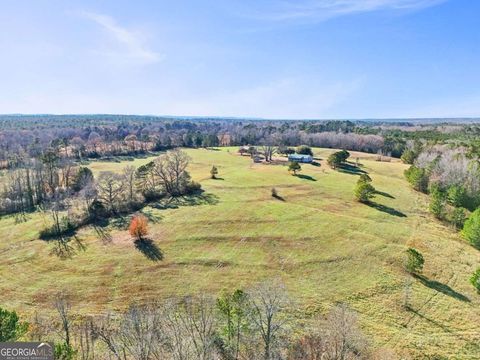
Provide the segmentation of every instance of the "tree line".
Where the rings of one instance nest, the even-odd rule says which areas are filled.
[[[372,350],[369,339],[363,334],[357,320],[357,313],[344,303],[334,304],[326,314],[314,317],[307,323],[301,323],[295,320],[293,303],[281,281],[272,280],[255,285],[246,291],[223,292],[216,298],[202,294],[141,304],[133,304],[124,312],[112,312],[97,316],[79,317],[73,312],[74,306],[66,293],[58,293],[52,302],[58,316],[52,318],[38,312],[29,322],[21,321],[16,312],[0,309],[0,341],[30,340],[54,343],[56,359],[78,359],[93,360],[97,359],[174,360],[267,360],[372,359],[393,358],[393,352],[386,358],[383,352]]]
[[[466,146],[438,145],[430,146],[417,142],[402,154],[402,160],[412,165],[405,172],[405,176],[414,189],[429,195],[429,211],[439,220],[451,225],[459,231],[463,238],[476,248],[480,249],[480,157],[477,152]],[[480,268],[477,268],[470,279],[471,284],[480,292]]]
[[[3,179],[3,188],[0,194],[0,214],[14,213],[20,215],[39,209],[51,213],[53,227],[41,231],[41,238],[57,237],[82,225],[121,214],[133,212],[143,207],[146,203],[166,197],[173,197],[196,193],[201,190],[200,184],[192,181],[187,169],[190,159],[186,153],[180,150],[171,150],[144,165],[137,168],[130,166],[124,167],[122,174],[109,171],[101,171],[96,177],[89,168],[68,160],[63,159],[53,152],[48,152],[38,160],[34,159],[24,162],[21,167],[8,170]]]
[[[38,159],[49,151],[53,151],[63,158],[79,161],[90,158],[131,156],[178,147],[204,147],[256,145],[297,146],[303,144],[320,147],[338,148],[375,153],[380,152],[385,155],[400,156],[406,142],[400,137],[386,139],[387,131],[376,125],[375,129],[367,123],[344,121],[267,121],[219,119],[191,119],[109,115],[59,116],[47,115],[43,116],[0,116],[0,167],[15,168],[27,159]]]

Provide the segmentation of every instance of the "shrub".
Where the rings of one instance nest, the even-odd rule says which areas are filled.
[[[137,215],[139,216],[134,216],[131,221],[129,228],[129,232],[131,236],[136,240],[134,241],[141,241],[148,233],[148,220],[145,216],[141,215]]]
[[[372,180],[370,176],[368,174],[364,173],[362,174],[361,174],[358,181],[359,181],[363,182],[368,183],[372,182]]]
[[[447,200],[450,205],[457,207],[465,207],[465,205],[467,201],[467,195],[466,191],[464,187],[459,185],[454,185],[450,187],[449,187],[447,191]]]
[[[295,176],[297,171],[301,171],[301,167],[299,163],[294,161],[289,163],[288,170],[289,172],[293,172],[293,173]]]
[[[476,290],[480,293],[480,268],[477,268],[475,272],[472,275],[470,279],[470,283],[474,286]]]
[[[77,352],[72,346],[65,342],[63,343],[56,343],[54,347],[54,358],[58,360],[72,360],[76,358]]]
[[[5,309],[0,308],[0,342],[14,341],[25,334],[28,328],[28,323],[20,322],[18,316],[15,311],[9,311]]]
[[[424,258],[422,254],[415,249],[410,247],[407,251],[407,255],[406,268],[408,272],[414,273],[421,272],[423,268],[424,262]]]
[[[238,151],[239,154],[243,156],[244,154],[248,154],[248,150],[246,148],[242,147],[240,147]]]
[[[416,167],[417,166],[412,165],[409,169],[405,170],[404,174],[408,181],[413,187],[416,190],[421,192],[426,193],[428,188],[428,182],[429,180],[427,175],[424,169]]]
[[[184,191],[186,195],[189,195],[198,193],[202,191],[200,183],[193,181],[189,181],[184,187]]]
[[[337,169],[335,168],[341,164],[339,163],[341,163],[337,153],[334,153],[328,156],[330,157],[327,158],[327,162],[329,166],[330,166],[334,169]]]
[[[288,147],[284,146],[279,146],[278,149],[278,153],[284,155],[294,154],[296,149]]]
[[[367,203],[375,196],[375,189],[370,183],[363,181],[358,181],[354,191],[355,196],[358,202]]]
[[[327,163],[334,169],[339,166],[343,163],[349,158],[350,154],[348,151],[344,150],[333,153],[327,159]]]
[[[449,219],[450,223],[454,225],[457,229],[461,229],[464,225],[467,217],[465,208],[457,207],[452,211]]]
[[[88,211],[91,222],[92,221],[102,220],[108,218],[109,214],[107,209],[105,207],[102,202],[98,200],[94,200],[90,205],[88,208]]]
[[[217,167],[213,166],[212,167],[210,171],[211,177],[212,179],[216,179],[216,175],[218,174],[218,170]]]
[[[438,219],[444,219],[445,215],[445,200],[444,195],[441,191],[437,190],[436,190],[431,193],[431,199],[429,207],[430,212]]]
[[[73,180],[72,187],[74,191],[78,192],[84,188],[88,183],[93,182],[94,178],[92,171],[87,167],[80,167]]]
[[[339,157],[341,162],[343,163],[344,162],[350,157],[350,153],[349,152],[345,150],[342,150],[337,153]]]
[[[309,155],[313,156],[313,152],[311,148],[310,147],[305,145],[301,145],[296,148],[296,153],[298,154],[305,155]]]
[[[406,149],[401,156],[401,160],[406,164],[413,164],[416,158],[416,155],[414,151],[409,149]]]
[[[476,209],[465,222],[463,229],[462,234],[472,245],[476,247],[480,247],[480,208]]]

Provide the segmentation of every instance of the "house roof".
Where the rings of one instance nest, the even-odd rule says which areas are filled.
[[[300,159],[311,159],[312,157],[311,155],[297,154],[291,154],[287,157],[291,158]]]

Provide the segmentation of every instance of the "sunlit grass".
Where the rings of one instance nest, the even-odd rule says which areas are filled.
[[[192,158],[190,169],[193,179],[201,183],[207,200],[202,204],[161,210],[153,207],[144,209],[150,219],[150,235],[164,256],[163,261],[152,261],[136,248],[125,229],[112,226],[107,228],[112,242],[105,242],[93,228],[85,228],[76,235],[84,247],[84,251],[75,245],[71,258],[63,260],[51,253],[55,245],[38,239],[38,231],[49,222],[48,214],[28,214],[26,222],[16,222],[14,217],[0,218],[0,269],[1,279],[0,304],[28,315],[36,311],[51,311],[51,296],[62,289],[74,295],[74,311],[83,314],[99,313],[109,309],[124,309],[129,303],[197,292],[217,293],[225,289],[245,288],[265,278],[279,277],[284,280],[304,319],[324,312],[336,301],[345,301],[358,311],[361,324],[377,346],[462,358],[473,358],[480,350],[476,348],[480,335],[479,297],[468,284],[468,278],[480,261],[479,253],[463,241],[455,231],[437,222],[427,213],[427,197],[411,190],[402,175],[406,166],[398,162],[377,162],[374,155],[352,153],[352,158],[360,157],[360,162],[373,179],[373,185],[383,193],[374,199],[381,207],[371,207],[355,202],[352,192],[358,175],[331,170],[324,161],[332,150],[317,149],[315,154],[322,166],[302,165],[301,177],[291,176],[283,165],[252,164],[250,157],[237,155],[234,147],[218,150],[186,150]],[[404,251],[409,245],[420,250],[426,259],[424,276],[439,283],[430,287],[413,278],[411,306],[417,313],[403,309],[405,275],[402,269]],[[138,159],[122,163],[92,162],[90,166],[96,175],[100,171],[120,171],[127,165],[139,166],[152,159]],[[209,172],[213,164],[219,169],[218,180],[211,180]],[[276,188],[283,201],[270,196],[272,187]]]

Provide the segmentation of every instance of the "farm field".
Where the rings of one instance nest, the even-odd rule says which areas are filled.
[[[303,164],[299,176],[290,176],[285,165],[253,164],[249,157],[236,155],[236,148],[220,148],[216,150],[185,149],[192,159],[188,169],[194,180],[200,182],[204,191],[201,197],[183,199],[176,202],[154,204],[142,210],[149,219],[150,235],[154,245],[147,249],[137,249],[126,230],[127,221],[116,221],[101,229],[89,227],[77,232],[70,258],[61,259],[52,252],[54,245],[38,239],[38,232],[49,223],[49,215],[38,213],[28,214],[25,222],[12,216],[0,218],[0,268],[1,280],[0,303],[30,317],[36,309],[52,309],[51,300],[55,292],[64,291],[72,295],[74,312],[83,315],[126,309],[129,304],[177,295],[205,292],[213,294],[251,286],[265,279],[281,278],[296,304],[298,320],[308,322],[316,315],[325,313],[335,302],[346,302],[357,311],[362,329],[373,339],[375,347],[390,348],[406,356],[443,356],[448,358],[475,359],[480,352],[480,297],[468,282],[469,277],[479,263],[480,253],[465,242],[456,231],[434,219],[428,212],[428,198],[412,189],[402,175],[407,166],[396,160],[389,162],[376,162],[376,155],[351,152],[351,159],[359,158],[363,170],[369,173],[378,192],[372,207],[354,201],[353,191],[358,173],[332,170],[325,162],[332,149],[314,149],[320,165]],[[425,257],[424,278],[408,277],[402,269],[406,247],[416,247]],[[120,171],[127,165],[139,166],[152,159],[137,159],[129,162],[93,162],[89,165],[96,176],[101,171]],[[410,281],[412,286],[409,292],[411,311],[404,309],[406,285]],[[209,179],[212,164],[219,168],[218,180]],[[274,186],[281,199],[270,196]]]

